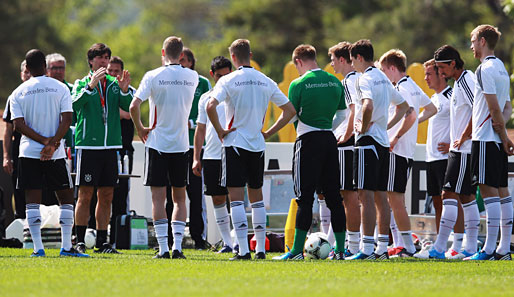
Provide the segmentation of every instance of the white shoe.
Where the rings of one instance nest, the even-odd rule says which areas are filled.
[[[430,258],[429,251],[432,247],[433,245],[431,241],[426,241],[422,243],[422,248],[418,253],[414,254],[415,259],[416,258],[423,259],[428,259]]]
[[[446,259],[449,259],[458,260],[462,259],[466,257],[463,253],[455,251],[454,249],[449,249],[445,254]]]

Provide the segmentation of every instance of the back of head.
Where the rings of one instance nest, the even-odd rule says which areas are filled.
[[[402,51],[398,49],[391,49],[382,55],[380,59],[379,58],[379,63],[388,67],[393,66],[394,66],[401,72],[405,72],[406,70],[407,60],[406,56],[403,51]]]
[[[351,63],[350,54],[350,50],[352,46],[352,44],[346,41],[343,41],[331,47],[328,51],[329,55],[333,54],[338,59],[342,57],[347,63]]]
[[[106,52],[110,58],[111,56],[111,51],[110,49],[106,44],[102,43],[94,43],[89,49],[87,53],[88,62],[94,59],[95,57],[104,55]],[[91,63],[88,63],[91,69],[92,66]]]
[[[192,51],[192,50],[186,47],[184,47],[182,52],[183,52],[186,58],[191,62],[191,66],[190,69],[194,70],[195,66],[196,60]]]
[[[366,39],[362,39],[352,44],[350,51],[352,57],[356,58],[358,56],[356,55],[361,55],[365,61],[369,62],[373,62],[374,58],[374,52],[373,47],[370,41]]]
[[[53,54],[48,54],[46,57],[46,65],[48,68],[50,64],[56,62],[64,62],[64,64],[66,64],[66,60],[64,56],[63,56],[59,53],[51,53]]]
[[[497,28],[490,25],[484,24],[485,25],[480,25],[475,28],[471,33],[472,38],[475,34],[478,40],[479,39],[484,38],[488,47],[490,50],[494,50],[495,47],[499,39],[500,39],[501,33]]]
[[[250,56],[251,52],[250,45],[250,41],[246,39],[237,39],[230,45],[229,50],[230,54],[235,56],[239,62],[244,63],[249,63],[250,61]]]
[[[297,46],[294,50],[292,55],[292,59],[295,64],[297,59],[304,61],[316,61],[316,50],[312,45],[306,44],[302,44]]]
[[[40,75],[44,74],[44,71],[46,67],[46,61],[44,53],[41,50],[37,49],[32,49],[27,52],[25,57],[26,65],[27,69],[30,71],[33,76]]]
[[[223,56],[218,56],[214,58],[211,63],[211,71],[214,72],[220,69],[227,68],[232,69],[232,64],[230,60]]]
[[[458,51],[453,47],[449,45],[445,45],[436,50],[434,54],[434,59],[437,64],[437,62],[449,64],[452,62],[450,61],[455,61],[455,67],[458,69],[462,69],[464,65],[464,61],[462,60]]]
[[[179,59],[184,47],[182,41],[180,37],[172,36],[170,36],[165,39],[163,43],[163,48],[165,52],[166,57],[170,59],[175,60]]]
[[[122,59],[118,56],[112,56],[109,61],[109,64],[119,64],[121,68],[122,71],[124,68],[124,63]]]

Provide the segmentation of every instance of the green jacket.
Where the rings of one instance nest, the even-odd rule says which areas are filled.
[[[123,110],[128,111],[133,95],[129,92],[123,94],[115,78],[108,75],[106,77],[106,120],[104,125],[102,105],[99,92],[97,87],[91,91],[87,90],[87,85],[90,81],[91,73],[80,80],[76,80],[72,92],[73,109],[77,116],[77,120],[75,134],[75,147],[78,149],[117,149],[122,148],[120,116],[119,110],[120,106]]]
[[[194,97],[191,110],[189,116],[189,121],[191,125],[189,132],[189,141],[191,146],[195,145],[194,144],[194,136],[196,128],[196,122],[198,115],[198,105],[200,97],[206,92],[211,89],[211,85],[208,79],[203,76],[199,75],[199,83],[195,91]]]

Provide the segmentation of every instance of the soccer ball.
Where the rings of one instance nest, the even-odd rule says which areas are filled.
[[[324,233],[318,232],[317,233],[313,233],[309,235],[305,243],[304,247],[305,253],[305,257],[309,259],[326,259],[328,256],[332,248],[330,243],[328,242],[327,237]]]
[[[96,243],[96,230],[92,229],[87,229],[86,233],[84,238],[86,247],[90,249],[94,247]]]

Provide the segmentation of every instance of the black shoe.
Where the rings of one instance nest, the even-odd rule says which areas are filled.
[[[248,251],[248,253],[244,255],[240,255],[238,254],[233,257],[229,259],[230,261],[247,260],[251,260],[252,258],[251,259],[251,255]]]
[[[345,258],[345,253],[343,252],[334,252],[334,254],[332,258],[330,259],[333,260],[344,260]]]
[[[389,259],[389,256],[387,251],[381,254],[380,255],[375,253],[375,256],[376,260],[385,260]],[[405,249],[405,252],[403,252],[409,254],[411,253],[407,253]],[[411,257],[413,256],[408,256]],[[401,255],[400,257],[402,257]]]
[[[512,260],[511,253],[509,252],[506,254],[505,255],[499,254],[495,252],[494,255],[494,259],[497,260],[505,260],[509,261]]]
[[[198,250],[207,250],[211,248],[211,246],[207,241],[203,240],[199,241],[196,241],[195,244],[195,249]]]
[[[79,244],[78,242],[75,248],[76,251],[80,253],[85,254],[86,252],[86,248],[85,243],[81,242]]]
[[[263,252],[259,252],[255,254],[254,259],[257,260],[265,260],[266,258],[266,254]]]
[[[103,243],[103,244],[101,247],[94,250],[94,253],[100,253],[117,254],[122,254],[119,252],[108,243]]]
[[[166,252],[162,254],[162,255],[158,253],[152,258],[154,259],[170,259],[170,255],[169,252]]]
[[[413,258],[414,254],[413,253],[409,253],[406,249],[407,248],[401,248],[400,252],[398,254],[397,252],[397,257],[402,258]]]
[[[186,258],[182,252],[177,250],[173,250],[172,253],[171,258],[174,259],[186,259]]]

